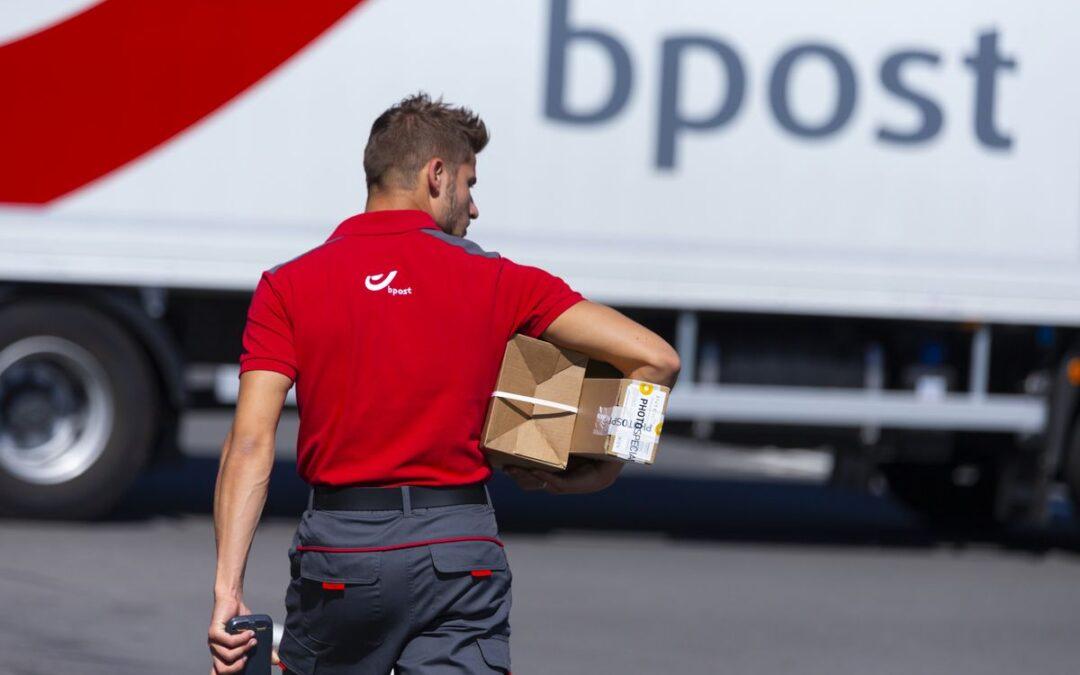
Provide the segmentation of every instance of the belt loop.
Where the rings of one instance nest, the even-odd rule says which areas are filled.
[[[313,510],[313,505],[315,489],[312,485],[309,491],[309,494],[307,504],[307,510]]]
[[[403,516],[408,517],[412,515],[411,494],[409,486],[401,486],[400,490],[402,495]]]
[[[493,508],[492,502],[489,489],[487,484],[484,484],[483,487],[485,494],[488,506]]]

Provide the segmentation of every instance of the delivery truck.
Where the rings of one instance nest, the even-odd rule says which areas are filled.
[[[566,0],[423,2],[412,0],[44,1],[0,4],[0,403],[0,506],[5,512],[86,518],[109,510],[146,464],[175,451],[178,420],[187,407],[229,403],[247,302],[261,272],[323,242],[336,224],[364,207],[362,153],[372,120],[393,102],[419,89],[474,108],[488,124],[493,140],[479,158],[476,196],[481,215],[469,233],[482,247],[559,274],[588,297],[621,308],[676,343],[685,368],[670,399],[665,432],[751,446],[829,448],[838,481],[884,476],[892,493],[928,518],[1007,522],[1040,520],[1051,488],[1064,482],[1080,497],[1080,438],[1076,394],[1080,379],[1080,83],[1071,70],[1080,59],[1080,4],[1062,0],[1030,5],[1000,0],[880,2],[633,2]]]

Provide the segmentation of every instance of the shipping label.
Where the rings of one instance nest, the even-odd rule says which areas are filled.
[[[658,387],[648,383],[634,380],[628,386],[624,392],[621,405],[613,408],[607,434],[612,435],[611,452],[618,457],[630,461],[641,463],[649,463],[653,460],[664,418],[663,414],[667,393]]]

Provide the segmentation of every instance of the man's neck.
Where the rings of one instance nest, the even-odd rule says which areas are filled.
[[[400,191],[386,192],[369,192],[365,207],[365,212],[372,212],[394,210],[420,210],[434,217],[431,211],[430,202],[426,203],[411,192]]]

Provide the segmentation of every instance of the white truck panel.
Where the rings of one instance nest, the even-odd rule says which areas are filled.
[[[469,235],[488,248],[559,273],[590,297],[616,304],[726,310],[1080,325],[1080,79],[1061,77],[1062,64],[1080,61],[1080,5],[1062,0],[1034,6],[1008,2],[813,3],[571,2],[563,35],[589,28],[617,41],[631,63],[629,96],[617,113],[596,124],[566,123],[546,113],[551,49],[563,49],[567,59],[562,103],[571,111],[595,110],[610,98],[614,69],[608,52],[592,39],[571,38],[562,46],[549,40],[553,2],[371,0],[252,89],[162,147],[45,208],[0,207],[0,278],[231,289],[251,289],[260,271],[324,240],[337,222],[364,206],[362,151],[371,121],[392,102],[420,88],[477,109],[492,129],[492,143],[480,157],[476,197],[482,214]],[[729,46],[742,63],[746,89],[737,113],[721,127],[676,133],[672,167],[659,167],[663,44],[676,36],[700,36]],[[842,55],[854,75],[854,107],[841,129],[820,138],[800,137],[782,127],[769,100],[780,55],[800,44],[826,45]],[[786,90],[793,118],[807,128],[823,125],[837,109],[837,78],[825,59],[810,56],[792,67]],[[686,50],[675,105],[687,119],[704,119],[720,108],[732,85],[713,52]],[[904,133],[920,125],[917,108],[884,87],[879,71],[891,54],[912,49],[934,54],[938,63],[909,63],[900,79],[939,107],[943,124],[930,140],[904,145],[878,139],[882,127]],[[1010,147],[991,147],[975,132],[976,73],[965,62],[988,32],[996,33],[998,55],[1017,64],[994,74],[993,125]],[[0,5],[0,26],[15,5]],[[71,3],[53,3],[52,12],[69,11]]]

